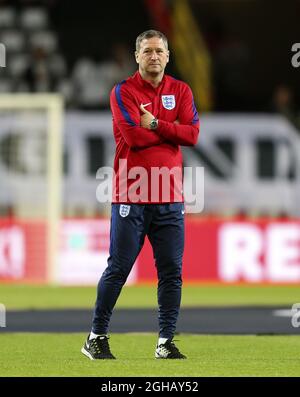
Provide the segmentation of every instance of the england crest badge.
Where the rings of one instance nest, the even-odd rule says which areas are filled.
[[[175,95],[162,95],[162,103],[164,108],[168,110],[171,110],[175,108],[176,103],[175,99]]]
[[[119,213],[121,217],[125,217],[128,216],[128,215],[130,211],[130,205],[127,205],[121,204],[119,209]]]

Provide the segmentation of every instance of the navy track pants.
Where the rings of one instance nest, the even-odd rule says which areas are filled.
[[[132,204],[128,205],[118,204],[112,204],[110,239],[110,246],[108,264],[98,284],[97,295],[92,326],[92,331],[97,334],[107,334],[111,315],[122,288],[144,243],[145,236],[147,235],[152,246],[158,278],[158,309],[159,337],[172,338],[175,333],[181,298],[182,278],[182,261],[184,246],[184,203],[169,203],[167,204]]]

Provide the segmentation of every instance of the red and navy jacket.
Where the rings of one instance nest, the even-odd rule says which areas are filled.
[[[151,184],[151,170],[155,167],[161,168],[166,167],[170,170],[174,167],[180,168],[182,173],[182,155],[180,146],[192,146],[196,144],[199,133],[199,117],[195,106],[191,89],[188,85],[167,75],[164,76],[159,86],[155,88],[148,82],[143,80],[138,70],[134,75],[116,85],[111,92],[110,102],[113,119],[113,129],[116,146],[114,165],[115,177],[113,187],[113,203],[155,203],[183,201],[182,191],[180,201],[174,194],[176,187],[174,183],[170,183],[170,198],[164,198],[160,193],[158,199],[156,193],[152,194],[151,189],[157,188],[157,183]],[[137,180],[133,179],[131,174],[125,183],[123,176],[135,167],[143,167],[149,178],[146,186],[149,188],[140,195],[138,190],[135,198],[128,192],[141,188]],[[140,105],[151,103],[146,107],[158,120],[158,128],[153,131],[140,126],[140,118],[143,113],[140,109]],[[144,178],[140,175],[140,181]]]

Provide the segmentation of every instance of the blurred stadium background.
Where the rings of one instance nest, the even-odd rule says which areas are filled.
[[[292,45],[300,41],[299,15],[300,1],[242,0],[143,0],[91,2],[12,0],[0,0],[0,81],[0,309],[1,355],[0,376],[201,376],[299,376],[299,316],[295,318],[296,326],[291,324],[291,306],[299,300],[300,264],[300,69],[292,66]],[[89,329],[97,282],[106,265],[109,241],[110,205],[98,202],[95,195],[100,181],[95,177],[100,167],[113,166],[114,146],[109,107],[109,93],[113,85],[136,70],[133,60],[134,44],[137,35],[150,27],[163,31],[170,38],[171,60],[166,73],[188,82],[192,87],[201,122],[200,140],[194,148],[183,148],[185,166],[203,166],[205,171],[204,209],[200,214],[186,214],[186,245],[184,258],[182,315],[177,331],[186,333],[180,345],[189,358],[186,363],[153,363],[153,348],[156,342],[156,274],[151,250],[147,242],[137,261],[120,298],[112,325],[112,348],[120,359],[113,366],[102,362],[100,370],[81,357],[80,349]],[[138,336],[118,333],[147,330]],[[3,326],[7,308],[7,325]]]
[[[299,38],[299,1],[279,2],[252,0],[247,1],[163,0],[120,2],[105,2],[99,7],[56,0],[42,1],[21,1],[0,1],[0,41],[5,47],[6,66],[0,69],[0,282],[37,283],[63,285],[94,285],[105,267],[109,241],[109,205],[96,201],[97,178],[96,173],[100,167],[113,165],[114,147],[109,108],[109,93],[113,85],[133,72],[136,67],[133,62],[134,40],[140,32],[152,27],[164,31],[170,39],[171,61],[167,72],[188,82],[192,87],[201,119],[200,139],[196,147],[183,149],[185,166],[203,166],[205,170],[205,206],[202,214],[186,215],[185,282],[300,283],[300,160],[300,115],[300,70],[291,66],[291,47]],[[127,283],[155,282],[155,274],[150,247],[146,244]]]

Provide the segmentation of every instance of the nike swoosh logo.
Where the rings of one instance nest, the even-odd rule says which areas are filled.
[[[140,104],[144,107],[149,106],[152,102],[145,104]]]

